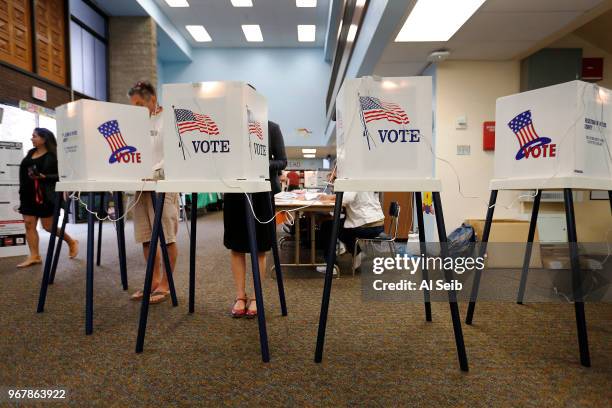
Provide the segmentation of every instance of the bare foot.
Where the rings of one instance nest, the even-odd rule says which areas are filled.
[[[37,264],[41,264],[42,262],[42,260],[40,256],[36,256],[34,257],[29,257],[23,262],[17,265],[17,268],[24,268]]]
[[[68,244],[69,248],[69,258],[73,259],[74,258],[78,255],[79,249],[79,241],[77,240],[73,240]]]

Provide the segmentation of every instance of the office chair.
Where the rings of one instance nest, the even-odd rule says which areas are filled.
[[[354,247],[352,265],[352,269],[353,277],[355,274],[357,257],[359,247],[364,248],[368,244],[372,245],[376,243],[387,243],[392,254],[395,255],[395,241],[397,237],[400,211],[400,206],[398,202],[394,201],[390,203],[388,214],[391,218],[391,222],[389,225],[389,231],[384,233],[384,231],[375,238],[366,239],[364,238],[357,238]]]

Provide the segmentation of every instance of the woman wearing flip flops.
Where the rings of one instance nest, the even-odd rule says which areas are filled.
[[[22,215],[25,223],[26,233],[26,239],[30,253],[25,261],[17,265],[19,269],[42,263],[42,259],[39,252],[39,238],[37,227],[39,219],[45,231],[50,231],[53,221],[55,190],[55,185],[58,180],[57,143],[54,135],[50,130],[43,128],[35,128],[31,139],[33,146],[21,163],[19,173],[20,186],[19,190],[20,204],[19,211]],[[78,253],[78,241],[74,239],[66,232],[63,237],[69,247],[69,258],[75,258]]]

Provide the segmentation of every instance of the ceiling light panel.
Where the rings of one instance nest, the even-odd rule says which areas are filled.
[[[237,7],[253,7],[253,5],[252,0],[231,0],[231,2],[232,6]]]
[[[316,7],[317,5],[317,0],[296,0],[296,7]]]
[[[246,39],[249,42],[263,42],[263,38],[260,26],[258,25],[242,25],[242,29]]]
[[[394,42],[421,42],[448,41],[479,8],[487,0],[419,0],[414,7],[397,36]]]
[[[313,42],[315,41],[316,31],[316,25],[299,25],[297,26],[298,34],[298,41],[301,42]]]
[[[186,25],[188,26],[184,26],[194,39],[195,41],[200,42],[210,42],[213,40],[212,39],[207,31],[204,26],[200,25]]]
[[[169,7],[189,7],[189,2],[188,4],[187,0],[165,0],[165,1]]]

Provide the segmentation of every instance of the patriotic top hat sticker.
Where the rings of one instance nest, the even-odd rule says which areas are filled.
[[[126,145],[126,143],[121,133],[117,120],[111,120],[104,123],[98,127],[98,131],[102,134],[109,145],[112,153],[109,158],[109,163],[112,164],[119,161],[122,156],[127,153],[133,153],[137,151],[135,147]]]
[[[537,133],[533,125],[531,110],[528,110],[514,117],[508,124],[511,130],[513,131],[517,138],[520,148],[516,155],[516,160],[520,160],[524,158],[527,152],[531,149],[537,146],[542,146],[551,143],[551,139],[547,137],[540,137]]]

